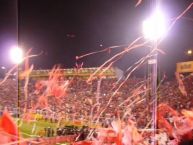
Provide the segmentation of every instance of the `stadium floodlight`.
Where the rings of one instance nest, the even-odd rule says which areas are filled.
[[[158,54],[156,50],[158,44],[158,40],[163,38],[167,33],[166,24],[166,20],[164,15],[157,5],[154,11],[149,18],[144,21],[143,24],[143,30],[144,38],[149,40],[152,41],[153,45],[154,53],[153,51],[152,56],[153,57],[149,58],[149,62],[151,69],[150,75],[151,73],[151,82],[150,87],[151,85],[150,95],[153,101],[152,108],[152,129],[154,138],[152,138],[152,145],[156,145],[156,139],[155,139],[157,127],[157,54]]]
[[[4,70],[7,68],[5,66],[1,66],[1,69]]]
[[[20,74],[20,68],[19,70],[20,66],[21,62],[22,64],[23,58],[23,51],[20,47],[16,46],[15,46],[11,48],[10,53],[10,58],[12,62],[13,63],[17,65],[17,74],[18,86],[17,84],[18,92],[18,100],[20,100],[20,87],[19,89],[20,83],[21,83],[19,78]],[[18,101],[18,119],[20,116],[20,101]]]
[[[162,38],[167,34],[166,23],[166,19],[164,15],[161,10],[157,7],[152,15],[147,19],[143,22],[143,33],[145,38],[153,41],[157,41],[158,39]]]
[[[187,55],[190,55],[190,57],[193,53],[191,49],[190,49],[188,50],[187,51]]]
[[[16,47],[11,48],[10,53],[10,57],[11,61],[15,64],[20,64],[23,60],[23,50],[21,48],[14,46]]]

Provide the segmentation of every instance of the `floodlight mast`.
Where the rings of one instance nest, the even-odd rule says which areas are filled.
[[[18,107],[18,120],[20,116],[20,77],[19,79],[20,73],[20,67],[19,67],[23,60],[23,51],[20,47],[16,46],[15,46],[11,48],[10,53],[10,58],[12,62],[13,63],[17,65],[17,77],[18,85],[17,83],[18,95],[18,105],[17,103]]]
[[[152,145],[156,145],[157,143],[156,139],[155,139],[157,127],[157,76],[158,78],[157,71],[157,54],[158,56],[157,49],[159,39],[163,38],[166,34],[166,24],[164,16],[162,12],[156,4],[156,8],[150,17],[143,22],[143,28],[144,38],[150,40],[153,46],[151,51],[153,50],[151,58],[148,60],[148,64],[150,67],[150,85],[148,86],[152,87],[150,89],[150,96],[152,101],[152,108],[151,106],[152,112],[152,128],[153,134],[152,141]]]

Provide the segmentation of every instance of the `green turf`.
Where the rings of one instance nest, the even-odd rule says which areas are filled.
[[[47,121],[45,121],[41,120],[43,121],[39,121],[29,122],[23,121],[19,123],[20,125],[19,124],[19,129],[22,134],[23,137],[28,137],[39,136],[40,132],[43,131],[45,130],[43,129],[49,127],[54,129],[55,131],[57,127],[57,124],[55,123],[51,123]],[[34,131],[33,130],[33,126],[35,126]]]
[[[58,123],[52,123],[48,121],[43,120],[40,120],[32,122],[22,121],[18,123],[19,129],[22,134],[23,137],[27,138],[35,136],[39,136],[41,131],[44,131],[45,128],[49,127],[53,129],[54,129],[55,133],[56,132],[56,128],[59,127],[65,127],[63,126],[70,125],[68,126],[75,125],[71,122],[63,121],[60,126],[58,126]],[[35,124],[35,128],[33,132],[33,127]],[[81,127],[81,125],[76,125],[77,127]]]

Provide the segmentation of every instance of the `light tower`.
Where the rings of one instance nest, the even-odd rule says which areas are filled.
[[[144,38],[149,40],[152,45],[151,51],[153,51],[152,54],[152,55],[148,61],[148,64],[150,68],[150,87],[151,87],[150,91],[150,95],[152,102],[152,108],[151,106],[152,112],[152,123],[153,137],[152,144],[155,145],[156,143],[155,137],[156,133],[157,125],[157,76],[158,78],[157,71],[157,57],[158,53],[157,52],[158,41],[166,35],[166,23],[165,18],[162,12],[156,4],[156,7],[151,16],[143,22],[143,30]]]
[[[20,108],[20,77],[19,79],[20,71],[20,64],[22,63],[23,59],[23,50],[19,47],[15,46],[11,48],[10,51],[10,58],[12,62],[13,63],[17,65],[17,77],[18,83],[17,87],[18,91],[18,105],[17,103],[18,107],[18,118],[19,120]]]

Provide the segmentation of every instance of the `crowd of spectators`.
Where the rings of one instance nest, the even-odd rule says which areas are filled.
[[[131,118],[137,122],[138,127],[143,128],[150,121],[151,117],[151,110],[148,106],[152,100],[149,96],[148,82],[146,79],[133,77],[124,82],[122,86],[117,90],[122,82],[117,82],[117,80],[112,78],[99,78],[94,80],[90,83],[87,83],[85,78],[75,77],[71,78],[64,78],[71,80],[67,90],[66,95],[61,98],[58,105],[58,100],[54,100],[54,97],[50,97],[49,101],[50,108],[55,114],[49,112],[44,114],[44,117],[50,120],[58,119],[62,116],[63,119],[70,120],[80,120],[84,122],[97,121],[97,117],[99,117],[99,121],[103,124],[108,124],[113,119],[119,116],[124,119]],[[178,84],[176,80],[170,81],[164,80],[158,87],[158,103],[166,103],[173,108],[178,111],[182,109],[192,109],[193,105],[193,75],[188,75],[190,76],[185,77],[183,81],[188,95],[187,96],[183,96],[178,88]],[[17,80],[9,79],[0,86],[1,110],[5,107],[10,108],[16,108],[18,104],[18,98],[17,94],[18,88]],[[36,81],[32,80],[29,84],[28,89],[28,96],[30,100],[37,100],[39,96],[35,94],[34,85]],[[23,92],[21,87],[21,98],[23,98]]]
[[[2,111],[5,107],[9,110],[13,111],[13,108],[16,108],[18,104],[18,81],[15,79],[8,79],[1,85],[0,86],[0,110]]]

